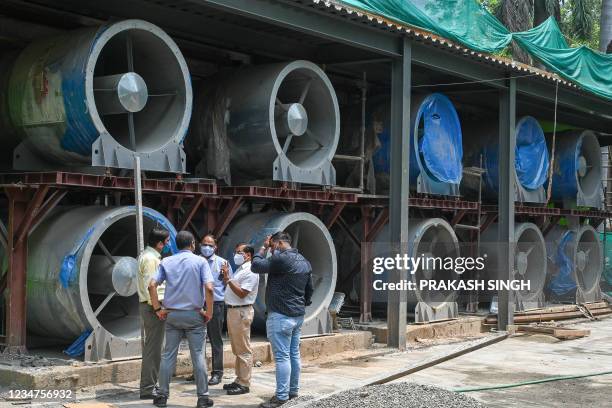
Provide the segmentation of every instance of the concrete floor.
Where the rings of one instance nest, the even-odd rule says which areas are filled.
[[[403,378],[397,381],[411,381],[440,386],[451,389],[461,387],[495,385],[538,379],[552,376],[581,374],[612,370],[612,316],[595,322],[580,321],[570,326],[591,329],[591,336],[580,339],[567,341],[560,341],[544,335],[520,335]],[[321,395],[345,388],[351,388],[367,379],[452,350],[463,345],[457,339],[449,343],[437,341],[411,347],[408,352],[396,353],[384,348],[342,353],[332,360],[328,358],[309,362],[303,369],[301,394]],[[612,375],[548,383],[500,390],[468,393],[491,407],[596,407],[610,406],[612,399]],[[83,408],[94,407],[93,403],[107,404],[120,408],[152,407],[151,402],[138,400],[137,382],[119,385],[107,385],[80,390],[78,394]],[[211,395],[217,407],[253,407],[273,394],[274,386],[274,374],[273,365],[265,365],[254,369],[252,393],[236,397],[225,396],[219,386],[211,387]],[[196,401],[194,385],[178,377],[171,387],[170,407],[193,407]],[[232,372],[226,372],[226,381],[232,381]],[[2,402],[2,406],[15,406],[8,402]],[[62,406],[58,404],[44,404],[48,406]]]

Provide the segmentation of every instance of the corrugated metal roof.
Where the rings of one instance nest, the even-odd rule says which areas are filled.
[[[298,2],[352,21],[360,24],[364,24],[384,30],[406,35],[416,40],[478,61],[484,63],[493,65],[523,74],[530,74],[552,82],[557,82],[570,88],[577,89],[592,96],[592,94],[583,90],[573,82],[564,79],[556,74],[504,57],[472,50],[462,45],[427,31],[391,20],[384,17],[331,0],[295,0]]]

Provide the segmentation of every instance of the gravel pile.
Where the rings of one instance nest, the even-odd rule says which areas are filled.
[[[486,406],[474,399],[463,394],[458,393],[435,387],[405,382],[364,387],[350,390],[335,394],[325,398],[309,402],[312,397],[305,396],[289,401],[284,407],[291,407],[297,405],[313,408],[352,408],[356,407],[369,408],[402,408],[407,407],[446,408],[450,407],[459,408],[485,408]]]

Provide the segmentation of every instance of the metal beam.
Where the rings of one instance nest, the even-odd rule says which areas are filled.
[[[517,90],[516,79],[508,79],[508,89],[500,90],[499,97],[499,173],[498,212],[498,241],[499,261],[498,268],[499,274],[497,279],[510,280],[514,266],[514,199],[515,179],[514,175],[515,149],[516,92]],[[506,330],[507,325],[513,324],[513,293],[509,290],[500,290],[498,294],[498,329]]]
[[[412,43],[405,37],[403,43],[403,57],[392,62],[391,113],[391,172],[389,202],[389,218],[391,246],[397,248],[398,253],[403,254],[408,253],[409,183],[410,129],[410,116],[411,86]],[[406,346],[407,300],[407,291],[388,291],[388,307],[387,311],[388,325],[388,333],[387,342],[388,346],[404,350]],[[389,282],[399,282],[408,278],[406,270],[393,270],[390,274]]]
[[[277,58],[314,58],[317,48],[307,42],[284,38],[280,41],[277,35],[226,22],[221,19],[216,19],[210,16],[215,11],[206,10],[201,1],[194,2],[204,11],[199,13],[175,7],[166,6],[162,3],[139,0],[131,0],[127,2],[120,0],[91,1],[83,0],[61,0],[61,7],[88,13],[93,8],[114,17],[143,19],[159,25],[171,34],[181,38],[227,47],[228,45],[257,54]]]
[[[401,55],[401,38],[396,34],[387,32],[361,24],[355,24],[351,22],[344,23],[335,16],[324,13],[318,13],[314,10],[300,7],[295,4],[286,3],[275,0],[187,0],[191,3],[209,5],[221,10],[281,26],[312,35],[356,47],[373,51],[382,54],[396,57]]]
[[[471,60],[462,55],[456,54],[424,44],[413,42],[412,51],[412,60],[414,64],[440,72],[460,77],[467,80],[474,81],[487,81],[486,86],[502,89],[507,87],[505,79],[497,80],[504,77],[504,70],[501,68],[497,69],[477,61]]]
[[[372,244],[368,240],[370,228],[372,222],[371,215],[373,211],[373,208],[364,206],[361,207],[362,221],[362,238],[360,245],[360,264],[361,268],[360,281],[360,323],[368,323],[372,322],[373,275],[370,269],[371,253],[371,248]]]
[[[595,115],[608,120],[612,120],[612,103],[604,100],[593,95],[588,95],[578,90],[573,90],[560,86],[558,94],[558,105],[576,110],[591,115]],[[555,87],[553,83],[549,83],[537,78],[522,78],[517,83],[517,92],[537,99],[546,101],[554,105],[555,99]]]

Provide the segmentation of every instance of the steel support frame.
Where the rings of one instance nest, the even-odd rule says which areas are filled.
[[[498,248],[500,252],[498,260],[499,279],[510,281],[514,267],[514,217],[515,213],[514,188],[515,136],[516,106],[516,79],[510,77],[507,88],[499,90],[499,156],[498,229]],[[498,294],[498,330],[506,330],[508,325],[513,324],[514,312],[513,292],[509,290],[500,290]]]
[[[410,112],[411,92],[412,42],[408,38],[404,37],[402,44],[402,57],[395,59],[392,63],[391,106],[391,156],[390,160],[391,170],[389,201],[389,220],[391,245],[396,247],[397,252],[401,254],[408,252],[409,191],[410,123],[408,112]],[[407,291],[388,291],[388,304],[387,313],[388,333],[387,342],[388,346],[404,350],[406,346],[407,302]],[[407,279],[407,270],[394,270],[390,272],[389,282],[399,282]]]
[[[7,307],[5,317],[6,336],[3,342],[9,352],[15,352],[22,353],[26,352],[26,292],[27,270],[27,257],[28,251],[27,236],[58,203],[65,194],[65,192],[58,190],[53,191],[45,201],[51,187],[47,186],[39,186],[38,188],[20,187],[5,187],[4,191],[8,199],[8,227],[6,237],[7,244],[6,251],[8,258],[8,267],[0,280],[0,293],[7,291],[5,298]]]

